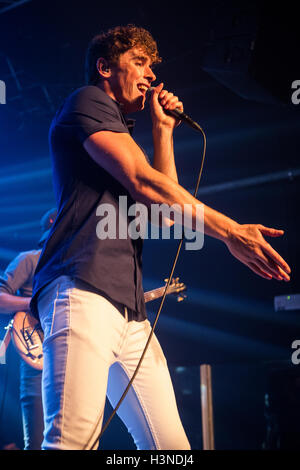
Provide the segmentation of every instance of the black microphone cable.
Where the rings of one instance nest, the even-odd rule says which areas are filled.
[[[168,280],[166,284],[159,308],[157,313],[150,333],[142,354],[140,358],[136,368],[132,376],[121,397],[118,402],[113,411],[107,420],[100,433],[97,437],[93,442],[93,445],[89,448],[93,449],[98,441],[100,442],[100,440],[116,413],[128,392],[139,370],[147,350],[152,337],[160,315],[171,280],[172,279],[184,239],[184,235],[182,235],[176,253]],[[200,168],[196,185],[193,195],[195,197],[197,195],[203,170],[204,163],[206,152],[206,136],[204,130],[196,123],[192,120],[193,124],[192,127],[196,130],[202,133],[203,139],[203,150]],[[189,124],[188,120],[184,121]]]

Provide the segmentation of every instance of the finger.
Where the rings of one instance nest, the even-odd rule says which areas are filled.
[[[167,94],[169,92],[166,90],[162,90],[159,94],[159,98],[160,102]]]
[[[261,225],[258,227],[262,234],[266,236],[274,237],[278,237],[283,235],[284,233],[284,231],[282,230],[266,227],[262,225]]]
[[[173,107],[176,108],[181,109],[179,110],[183,111],[183,103],[180,101],[176,101],[178,102],[173,103]]]
[[[289,266],[281,256],[280,256],[267,242],[262,248],[266,255],[270,257],[273,261],[283,269],[283,271],[289,274],[291,273],[291,269]]]
[[[289,276],[278,266],[272,261],[274,260],[267,260],[269,259],[263,260],[257,259],[256,262],[257,265],[260,269],[269,274],[278,280],[281,281],[283,280],[288,281],[290,280]]]
[[[171,109],[180,108],[180,107],[182,104],[181,102],[180,104],[178,97],[175,96],[169,100],[168,101],[166,105],[169,108],[167,109]]]
[[[273,276],[267,273],[262,269],[258,267],[258,266],[251,262],[250,263],[249,261],[248,266],[253,272],[262,277],[268,280],[271,280]]]
[[[173,95],[173,93],[169,92],[166,90],[162,90],[159,95],[159,100],[160,104],[165,108],[163,109],[173,109],[177,108],[183,111],[183,103],[179,100],[177,96]]]
[[[154,106],[154,109],[158,109],[158,105],[160,106],[159,100],[159,96],[163,88],[164,84],[162,83],[161,83],[155,87],[153,87],[153,91],[151,91],[150,100],[151,105]]]
[[[154,88],[154,92],[158,94],[162,91],[164,84],[163,82],[161,83],[155,87]]]
[[[267,256],[265,252],[263,251],[259,252],[261,253],[257,253],[256,257],[254,262],[257,263],[256,262],[260,264],[260,267],[264,267],[262,268],[271,274],[272,274],[281,278],[285,278],[285,280],[290,280],[289,276],[288,275],[271,257]]]
[[[167,92],[160,101],[161,105],[164,106],[170,103],[174,96],[173,93]]]
[[[167,108],[172,99],[173,99],[174,95],[166,90],[162,89],[163,88],[163,84],[160,85],[162,85],[161,89],[159,88],[157,92],[157,98],[158,102],[163,108]]]
[[[150,93],[151,101],[153,102],[154,100],[157,101],[162,90],[164,85],[165,84],[161,83],[155,87],[153,87],[153,89]]]
[[[182,112],[183,112],[183,105],[182,103],[178,101],[177,103],[177,101],[171,104],[170,105],[167,109],[172,110],[177,109]]]

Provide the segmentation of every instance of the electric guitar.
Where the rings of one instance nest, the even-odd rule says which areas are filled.
[[[0,347],[0,351],[4,354],[11,339],[18,353],[25,362],[35,369],[42,370],[43,366],[43,350],[42,346],[43,340],[43,332],[39,322],[31,313],[20,311],[15,314],[13,318],[5,328],[7,331]],[[185,299],[185,294],[180,294],[187,289],[184,283],[179,282],[179,278],[174,278],[170,284],[166,292],[167,295],[172,294],[177,294],[177,301],[181,301]],[[145,304],[146,303],[162,297],[164,293],[166,285],[161,287],[144,293]],[[169,279],[165,279],[166,284]]]

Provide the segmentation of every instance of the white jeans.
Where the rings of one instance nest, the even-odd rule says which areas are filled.
[[[42,448],[67,450],[76,449],[91,449],[95,440],[101,431],[106,394],[114,408],[121,396],[134,372],[152,327],[148,320],[141,322],[129,321],[105,298],[93,292],[85,290],[84,284],[66,276],[61,276],[43,289],[39,297],[38,306],[41,324],[44,331],[44,365],[42,382],[45,428]],[[140,369],[129,391],[119,409],[118,414],[131,434],[138,449],[172,449],[189,450],[190,446],[179,417],[172,384],[164,355],[156,337],[153,335]]]

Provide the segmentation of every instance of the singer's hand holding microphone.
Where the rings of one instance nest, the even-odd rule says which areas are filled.
[[[150,95],[151,109],[152,117],[153,121],[158,120],[162,124],[172,128],[176,127],[182,121],[184,122],[196,130],[202,132],[200,125],[195,122],[188,116],[183,112],[183,103],[179,101],[178,97],[167,91],[163,89],[163,83],[162,83],[156,87],[149,87],[148,92]]]
[[[171,114],[171,111],[177,108],[183,111],[183,104],[179,101],[178,97],[164,89],[163,88],[164,83],[162,83],[155,87],[150,87],[148,90],[148,95],[150,98],[152,119],[154,124],[164,125],[173,129],[175,127],[180,124],[180,120],[178,117]]]

